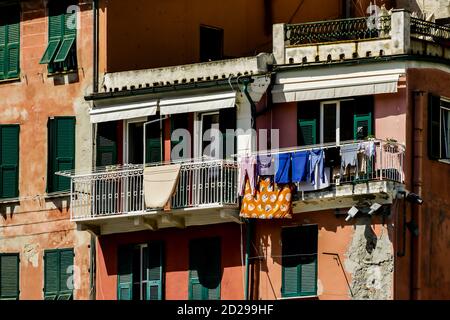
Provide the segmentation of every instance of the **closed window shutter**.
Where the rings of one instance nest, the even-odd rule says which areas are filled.
[[[15,300],[19,298],[19,254],[4,254],[0,256],[0,299]]]
[[[18,77],[20,68],[19,64],[20,54],[20,8],[16,5],[7,7],[3,7],[0,13],[0,79],[9,79]]]
[[[148,289],[147,287],[148,300],[161,300],[163,295],[163,243],[153,243],[149,244],[146,250],[148,250]]]
[[[300,139],[300,143],[299,141],[300,146],[313,145],[317,143],[316,135],[317,127],[317,122],[314,118],[314,120],[304,120],[300,119],[299,121]]]
[[[282,232],[282,297],[308,296],[312,296],[317,294],[317,242],[318,230],[316,225],[307,226],[284,228]]]
[[[19,132],[20,128],[19,125],[4,125],[0,127],[0,198],[13,198],[18,197],[18,179],[19,157]]]
[[[47,251],[44,255],[44,299],[49,300],[55,300],[58,295],[59,291],[59,255],[57,251]]]
[[[5,64],[6,58],[6,32],[7,28],[6,24],[0,24],[0,80],[3,80],[5,77],[5,70],[6,62]],[[0,16],[1,20],[2,16]]]
[[[291,296],[297,296],[299,293],[299,274],[300,256],[298,256],[298,252],[297,243],[298,239],[297,235],[297,228],[286,228],[282,230],[282,295],[286,297]]]
[[[73,289],[73,277],[74,253],[73,249],[59,250],[60,265],[59,276],[59,288],[60,294],[65,293],[71,293]]]
[[[118,300],[133,300],[132,292],[133,276],[132,270],[133,272],[133,267],[132,263],[133,259],[133,251],[131,246],[125,246],[119,248],[118,255],[118,287],[117,292]]]
[[[440,130],[440,96],[436,96],[429,93],[428,119],[428,148],[429,158],[435,160],[440,159],[441,155]]]
[[[55,173],[59,171],[74,169],[75,155],[75,117],[58,117],[49,121],[49,146],[50,150],[49,155],[50,160],[49,163],[49,172],[50,174],[49,179],[50,183],[49,188],[49,192],[66,191],[70,190],[70,178],[58,176]]]
[[[372,135],[372,115],[370,112],[369,114],[365,114],[361,115],[355,114],[354,117],[354,140],[362,140],[366,138],[367,136]]]
[[[189,285],[189,300],[220,300],[221,265],[221,247],[219,238],[213,238],[211,239],[202,239],[192,240],[190,244],[190,262]]]

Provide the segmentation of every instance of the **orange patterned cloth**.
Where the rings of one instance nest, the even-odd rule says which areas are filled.
[[[292,218],[292,189],[290,185],[281,188],[277,185],[272,183],[270,178],[260,180],[256,196],[252,195],[249,182],[247,179],[245,190],[245,195],[242,202],[240,216],[244,218],[273,219],[288,218]]]

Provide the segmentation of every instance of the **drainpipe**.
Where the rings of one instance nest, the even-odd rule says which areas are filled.
[[[97,237],[93,234],[91,235],[90,250],[90,300],[96,300],[96,241]]]
[[[423,136],[424,124],[424,112],[427,101],[427,94],[422,91],[416,91],[414,94],[414,110],[413,115],[414,119],[413,140],[414,138],[413,151],[413,164],[412,184],[414,192],[420,197],[422,197],[423,175],[423,144],[424,140]],[[421,246],[419,238],[411,235],[411,248],[410,283],[411,297],[413,300],[417,300],[421,298],[421,278],[421,263],[420,258]],[[419,205],[412,205],[412,216],[411,220],[416,222],[420,232],[422,225],[421,220],[423,207]]]
[[[99,88],[98,87],[98,58],[99,60],[98,51],[99,46],[98,39],[98,29],[99,31],[98,24],[98,0],[92,0],[93,20],[93,93],[98,93]]]
[[[250,270],[249,258],[250,254],[251,242],[253,230],[253,225],[252,220],[247,219],[246,222],[247,227],[246,234],[246,245],[245,264],[246,268],[245,275],[245,286],[246,284],[245,293],[245,300],[250,300],[249,276]]]
[[[246,251],[245,264],[246,268],[245,275],[245,300],[249,300],[249,277],[250,267],[249,260],[250,250],[251,246],[250,245],[252,238],[252,233],[253,225],[251,220],[247,219],[246,222]],[[256,105],[250,95],[248,89],[249,84],[254,82],[254,80],[250,78],[246,78],[242,80],[244,87],[243,91],[250,104],[251,108],[251,125],[252,129],[256,130]]]

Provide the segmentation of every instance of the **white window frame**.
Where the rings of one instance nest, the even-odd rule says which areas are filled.
[[[443,123],[443,114],[444,110],[448,112],[450,117],[450,107],[445,106],[441,103],[440,102],[439,115],[439,151],[440,157],[442,162],[449,163],[450,163],[450,160],[443,157],[442,151],[443,143],[442,139]],[[450,103],[450,99],[441,97],[440,101],[443,102]],[[448,138],[450,139],[450,135]]]
[[[320,104],[320,144],[324,144],[324,116],[325,106],[328,105],[332,105],[334,104],[336,109],[336,113],[335,142],[337,146],[340,146],[341,142],[340,135],[340,122],[341,106],[341,102],[356,100],[354,99],[340,99],[338,100],[333,100],[321,101]]]

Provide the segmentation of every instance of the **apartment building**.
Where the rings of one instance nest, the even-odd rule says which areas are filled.
[[[92,2],[71,1],[0,1],[0,220],[0,299],[88,299],[91,293],[90,268],[93,245],[89,233],[78,232],[69,215],[70,199],[70,180],[53,174],[60,170],[81,167],[90,162],[90,143],[82,144],[91,136],[91,129],[86,115],[89,105],[83,98],[86,92],[92,91]],[[84,280],[73,282],[74,278]]]
[[[1,107],[0,158],[3,219],[0,226],[0,298],[23,299],[201,300],[334,299],[415,299],[448,298],[448,218],[449,186],[444,177],[450,177],[448,84],[449,30],[442,22],[426,21],[407,11],[387,9],[405,7],[398,1],[387,1],[371,19],[370,1],[274,1],[240,0],[217,3],[181,0],[151,2],[107,0],[79,2],[76,13],[67,10],[72,3],[65,3],[65,13],[53,14],[52,1],[6,1],[8,10],[20,4],[20,37],[4,36],[5,52],[13,52],[20,42],[19,70],[10,67],[13,54],[4,53]],[[74,289],[63,286],[71,276],[80,286]],[[8,12],[4,30],[15,29]],[[77,31],[64,27],[77,20]]]

